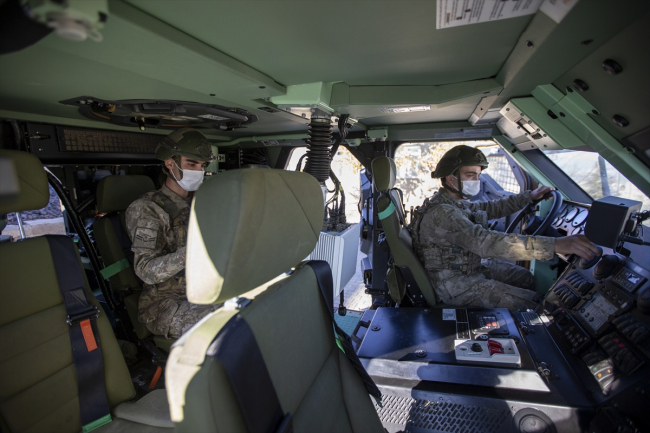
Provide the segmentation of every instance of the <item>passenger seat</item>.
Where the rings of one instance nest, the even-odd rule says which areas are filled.
[[[433,306],[437,303],[434,288],[425,270],[413,250],[411,235],[406,227],[401,196],[394,188],[396,180],[396,166],[394,160],[388,157],[378,157],[371,162],[374,186],[381,194],[377,201],[377,211],[383,227],[387,242],[394,260],[395,269],[394,274],[388,274],[389,283],[393,279],[394,285],[400,286],[399,290],[391,289],[391,295],[395,302],[399,303],[404,295],[405,286],[411,286],[409,296],[420,296],[412,285],[416,285],[429,306]]]
[[[196,194],[190,217],[187,253],[187,293],[189,301],[198,304],[213,304],[227,301],[222,308],[207,316],[179,339],[172,349],[167,364],[166,381],[173,419],[177,422],[177,432],[208,432],[285,431],[304,432],[385,432],[361,376],[338,344],[333,328],[331,273],[326,262],[320,262],[320,271],[300,262],[312,252],[319,238],[323,214],[322,194],[318,182],[310,174],[273,169],[257,170],[230,170],[205,181]],[[329,275],[329,286],[318,284],[322,275]],[[220,343],[227,339],[233,343],[228,349]],[[233,377],[240,381],[240,386],[232,384]],[[289,277],[285,274],[294,266],[295,270]]]
[[[96,242],[103,261],[106,267],[103,272],[105,276],[110,274],[108,278],[112,290],[130,292],[124,299],[125,307],[138,338],[143,340],[152,334],[144,325],[138,321],[138,303],[142,288],[141,283],[135,274],[132,265],[131,241],[126,230],[125,211],[131,203],[146,193],[155,189],[154,182],[146,175],[112,175],[102,178],[98,185],[96,195],[98,213],[105,214],[95,222],[93,228]],[[171,345],[175,340],[167,339],[163,336],[154,336],[154,341],[158,347],[168,352]]]
[[[64,432],[76,433],[82,431],[77,382],[77,368],[74,364],[67,315],[59,285],[59,276],[73,273],[72,268],[56,269],[48,238],[53,237],[66,255],[73,254],[86,284],[78,289],[84,290],[87,298],[100,312],[95,320],[103,362],[106,396],[113,421],[93,431],[102,433],[123,431],[152,433],[173,431],[164,391],[152,392],[136,403],[129,402],[135,395],[131,377],[106,315],[90,290],[77,249],[69,236],[49,235],[12,243],[0,243],[0,392],[0,429],[3,433],[20,432]],[[10,158],[14,163],[19,180],[20,192],[14,200],[0,201],[0,213],[31,210],[43,208],[49,201],[48,178],[38,158],[26,152],[0,150],[0,157]]]

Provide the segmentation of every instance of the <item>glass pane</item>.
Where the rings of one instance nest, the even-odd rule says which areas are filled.
[[[49,204],[45,207],[38,210],[24,211],[20,213],[26,237],[28,238],[48,234],[66,234],[62,211],[62,205],[56,193],[53,188],[49,185],[50,197]],[[7,226],[2,230],[2,234],[12,236],[14,240],[21,239],[17,218],[15,213],[9,213],[7,216]]]
[[[577,151],[565,149],[544,152],[549,158],[595,200],[610,195],[643,202],[643,209],[650,209],[650,199],[601,156],[597,152]]]
[[[356,223],[360,221],[360,216],[358,206],[360,195],[360,171],[362,167],[356,158],[344,147],[339,147],[337,152],[332,161],[331,168],[341,183],[345,192],[346,219],[348,223]],[[293,150],[285,169],[295,171],[302,156],[306,155],[307,147],[300,147]],[[329,180],[325,183],[330,191],[334,191],[334,186],[333,181]],[[300,169],[304,170],[306,158],[302,158]],[[331,199],[334,193],[327,193],[327,200]]]
[[[509,162],[500,146],[495,144],[488,146],[481,146],[479,147],[486,156],[490,166],[482,172],[488,175],[505,191],[516,194],[521,193],[521,187],[517,181]]]
[[[431,178],[431,173],[435,168],[438,162],[447,151],[456,146],[462,144],[478,148],[488,155],[499,148],[493,141],[469,141],[465,142],[410,143],[398,147],[395,154],[395,160],[397,168],[397,178],[396,187],[402,190],[404,194],[404,203],[407,209],[421,205],[425,198],[433,195],[440,188],[440,180]]]

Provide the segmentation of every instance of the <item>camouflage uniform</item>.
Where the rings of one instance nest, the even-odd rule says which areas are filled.
[[[427,199],[415,213],[409,229],[413,238],[413,247],[434,285],[437,297],[446,304],[471,307],[532,308],[536,305],[533,299],[537,294],[533,290],[533,277],[527,269],[497,259],[516,260],[551,260],[554,254],[554,238],[525,236],[492,231],[488,229],[488,220],[504,217],[522,209],[532,202],[529,191],[497,201],[475,202],[456,200],[445,188],[441,188],[436,195]],[[483,257],[491,259],[481,261]]]
[[[134,269],[136,274],[144,283],[143,291],[139,300],[138,319],[154,334],[173,338],[177,338],[208,313],[215,310],[218,306],[193,304],[187,301],[186,295],[185,262],[187,232],[192,194],[185,200],[165,186],[159,190],[151,191],[132,203],[126,211],[126,223],[134,254]]]

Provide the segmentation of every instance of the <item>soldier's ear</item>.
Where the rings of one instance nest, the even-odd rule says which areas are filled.
[[[174,160],[173,157],[171,157],[164,161],[164,163],[165,167],[171,172],[173,169],[174,164]]]

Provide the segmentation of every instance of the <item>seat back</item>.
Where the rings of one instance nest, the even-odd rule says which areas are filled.
[[[131,243],[127,234],[125,220],[125,212],[129,205],[144,194],[155,189],[153,181],[147,176],[141,175],[128,175],[122,176],[112,175],[102,178],[98,185],[96,195],[98,212],[106,214],[94,223],[93,227],[95,239],[102,259],[106,267],[127,259],[127,255],[119,239],[121,236],[129,247]],[[151,334],[144,325],[138,321],[138,302],[142,288],[131,266],[129,266],[109,277],[109,282],[112,289],[119,291],[132,291],[125,299],[126,308],[138,338],[143,339]]]
[[[75,432],[81,431],[76,369],[73,363],[66,313],[47,239],[42,236],[14,243],[0,243],[0,375],[0,429],[4,432],[38,432],[42,431]],[[107,398],[110,408],[133,397],[135,392],[127,367],[106,315],[85,281],[87,296],[100,311],[97,321],[100,345],[103,357]],[[9,157],[14,161],[20,184],[20,192],[16,200],[0,205],[0,213],[38,209],[47,205],[49,198],[47,176],[39,160],[30,154],[23,152],[0,150],[0,156]],[[83,269],[77,250],[70,238],[64,237],[73,253],[77,255],[79,268]]]
[[[322,222],[323,202],[318,182],[306,173],[267,169],[230,171],[206,181],[196,195],[189,226],[187,268],[187,290],[189,301],[196,303],[218,303],[239,295],[253,301],[238,311],[228,303],[198,324],[180,339],[172,349],[167,365],[166,381],[171,411],[179,432],[210,431],[247,431],[246,422],[221,361],[209,349],[215,337],[235,315],[247,323],[259,348],[283,412],[292,414],[294,432],[335,431],[384,431],[361,379],[335,342],[330,312],[323,299],[312,267],[297,267],[291,276],[283,274],[311,253],[317,242]]]
[[[375,187],[381,194],[376,204],[379,217],[382,223],[387,242],[394,260],[395,266],[408,269],[426,302],[431,306],[436,305],[436,298],[434,288],[428,275],[413,250],[410,234],[405,226],[401,197],[394,188],[396,177],[396,168],[394,160],[388,157],[379,157],[372,161],[373,180]]]

